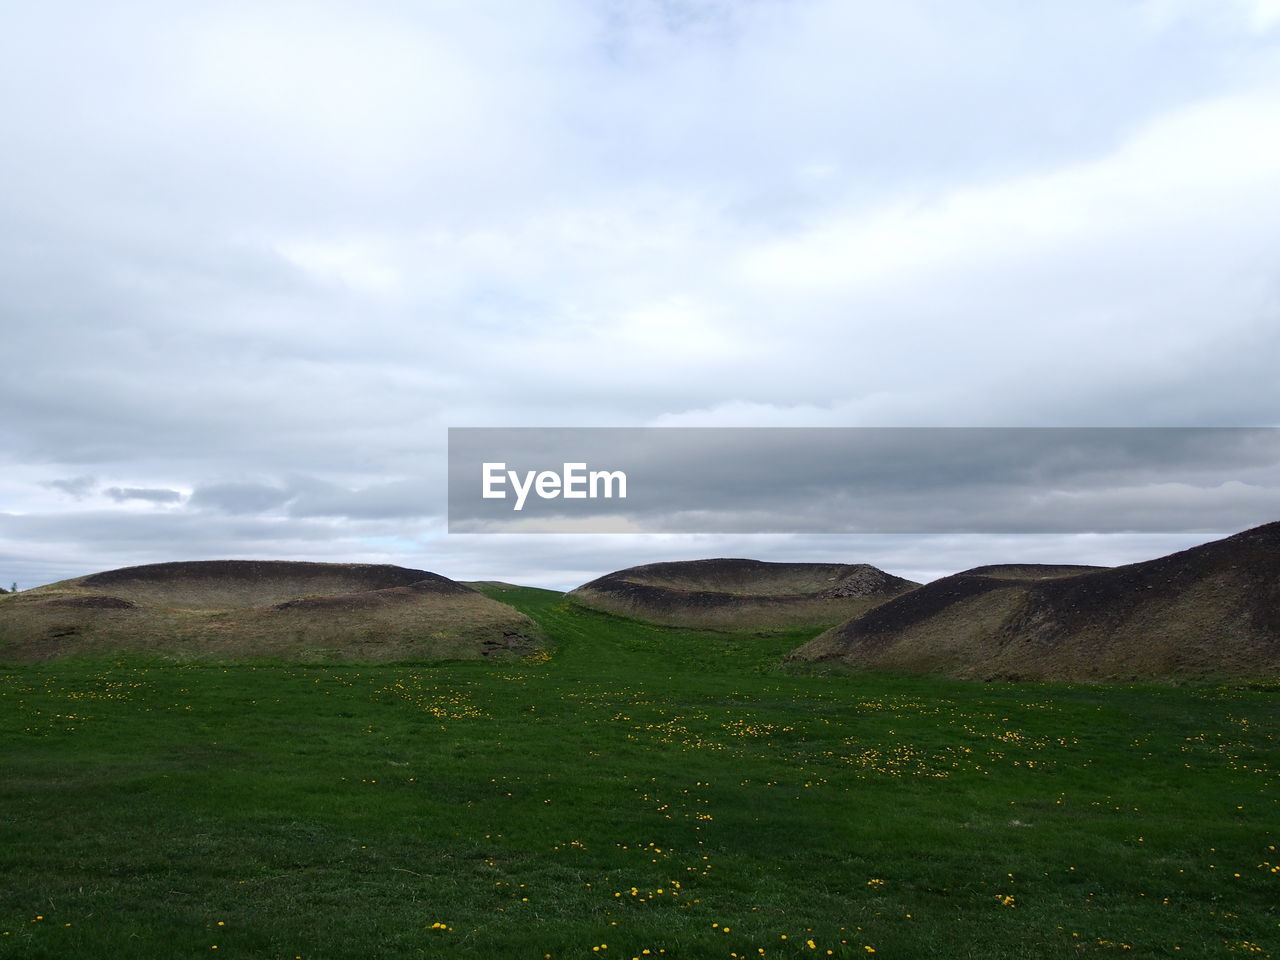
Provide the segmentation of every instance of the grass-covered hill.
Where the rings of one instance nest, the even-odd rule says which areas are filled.
[[[1108,569],[1064,567],[982,567],[944,578],[888,602],[818,636],[791,654],[791,660],[859,668],[939,674],[958,678],[1075,680],[1192,677],[1251,677],[1280,675],[1280,523],[1272,523],[1154,560]]]
[[[516,610],[438,574],[388,565],[227,560],[155,564],[110,570],[0,597],[0,660],[17,661],[130,652],[213,660],[265,656],[299,659],[439,659],[529,653],[541,640],[536,624]]]
[[[572,600],[587,607],[658,624],[709,629],[769,629],[833,625],[919,585],[866,564],[776,563],[745,559],[710,559],[694,561],[654,563],[615,571],[581,586],[569,593]]]

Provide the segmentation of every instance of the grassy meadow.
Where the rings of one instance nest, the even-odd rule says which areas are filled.
[[[432,957],[531,960],[571,958],[821,958],[1270,957],[1280,954],[1280,685],[1116,686],[969,683],[886,676],[793,674],[778,667],[781,656],[816,633],[708,633],[653,627],[575,608],[549,590],[491,590],[535,618],[554,642],[554,653],[506,663],[196,665],[151,660],[59,660],[0,669],[0,958],[306,958]]]

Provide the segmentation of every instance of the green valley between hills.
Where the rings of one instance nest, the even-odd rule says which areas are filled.
[[[1079,956],[1263,958],[1279,954],[1280,685],[1273,681],[1181,685],[981,683],[871,672],[812,674],[778,666],[817,629],[709,631],[667,627],[591,610],[555,592],[491,583],[484,593],[535,622],[547,645],[523,656],[427,662],[301,662],[253,655],[231,663],[145,652],[72,655],[0,667],[0,824],[0,956],[32,960],[227,957],[339,960],[398,957],[462,960],[736,959],[1009,960]],[[97,582],[82,589],[145,606],[144,590]],[[291,602],[257,593],[255,610]]]

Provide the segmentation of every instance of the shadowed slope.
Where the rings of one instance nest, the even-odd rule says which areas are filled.
[[[719,629],[773,629],[834,624],[919,585],[888,574],[867,564],[774,563],[745,559],[711,559],[648,564],[614,572],[577,588],[568,595],[583,606],[665,625]]]
[[[1192,676],[1265,676],[1280,671],[1280,522],[1157,559],[1110,569],[983,567],[938,580],[820,635],[791,654],[795,661],[836,662],[856,667],[938,673],[958,677],[992,679],[1117,679]]]
[[[68,580],[0,598],[0,657],[19,660],[130,650],[197,658],[232,658],[263,655],[307,659],[417,659],[464,658],[531,651],[541,635],[529,618],[456,582],[430,572],[386,565],[227,560],[165,563],[119,569]]]

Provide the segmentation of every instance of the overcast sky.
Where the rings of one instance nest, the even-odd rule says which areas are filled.
[[[1205,536],[487,536],[444,533],[447,426],[1245,426],[1280,425],[1280,0],[1089,0],[1043,5],[1010,0],[617,0],[184,3],[48,0],[7,6],[0,18],[0,581],[26,586],[131,563],[231,557],[397,562],[463,579],[495,578],[566,587],[631,563],[719,555],[870,562],[916,580],[998,560],[1124,563],[1201,541]]]

